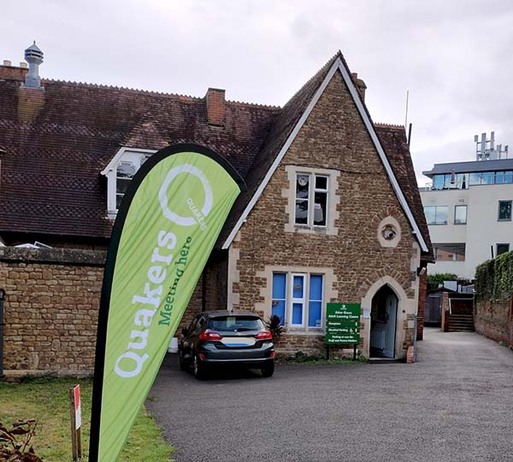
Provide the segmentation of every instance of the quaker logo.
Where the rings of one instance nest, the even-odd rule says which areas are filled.
[[[206,229],[205,217],[211,212],[213,205],[213,194],[211,185],[202,170],[190,164],[185,164],[174,168],[169,171],[159,191],[159,201],[165,216],[174,223],[180,226],[191,226],[198,223],[204,232]],[[200,181],[205,196],[203,205],[200,210],[191,196],[187,198],[186,203],[192,215],[188,217],[181,216],[169,208],[168,191],[173,182],[178,176],[184,174],[191,175]]]
[[[93,462],[117,459],[132,424],[148,393],[216,241],[234,202],[240,193],[243,182],[232,166],[216,154],[203,147],[191,145],[176,145],[157,152],[143,164],[132,180],[119,209],[113,231],[105,268],[99,317],[93,395],[89,460]]]

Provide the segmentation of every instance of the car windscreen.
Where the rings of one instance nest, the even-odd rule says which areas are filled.
[[[210,320],[209,324],[209,328],[218,332],[233,332],[256,331],[262,330],[264,327],[262,322],[259,318],[251,316],[224,316],[222,317],[216,317]]]

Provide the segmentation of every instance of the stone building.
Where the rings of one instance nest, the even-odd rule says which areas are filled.
[[[363,355],[403,359],[415,336],[422,337],[422,292],[425,288],[424,269],[432,259],[431,245],[403,127],[373,123],[364,102],[365,84],[351,73],[340,51],[281,108],[227,101],[224,90],[210,88],[203,98],[41,79],[38,74],[43,55],[35,44],[25,54],[30,66],[16,67],[5,61],[0,70],[0,288],[5,290],[4,373],[21,374],[38,372],[91,373],[93,366],[97,316],[105,255],[118,206],[129,182],[142,163],[158,149],[181,142],[206,146],[227,159],[245,180],[247,188],[235,204],[184,317],[184,324],[202,309],[239,308],[258,311],[265,319],[277,313],[287,329],[279,344],[279,352],[324,353],[326,302],[361,303],[361,340],[358,348]],[[414,332],[416,315],[419,319],[418,334]]]

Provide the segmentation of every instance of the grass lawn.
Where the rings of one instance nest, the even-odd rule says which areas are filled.
[[[87,461],[91,407],[92,385],[92,379],[34,379],[18,384],[9,384],[0,382],[0,421],[6,428],[12,428],[12,424],[17,420],[37,419],[36,435],[31,442],[37,455],[46,461],[53,462],[71,462],[71,446],[69,390],[79,383],[81,390],[82,429],[82,444],[83,456],[82,461]],[[160,431],[153,419],[142,409],[136,420],[119,460],[130,462],[163,462],[171,460],[172,448],[162,439]]]

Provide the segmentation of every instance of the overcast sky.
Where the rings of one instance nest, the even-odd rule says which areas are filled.
[[[110,85],[203,97],[208,87],[225,88],[228,100],[281,106],[340,49],[352,71],[367,83],[366,103],[374,121],[405,125],[405,121],[413,124],[411,149],[419,183],[427,181],[420,172],[431,169],[434,163],[475,159],[474,135],[494,131],[497,143],[513,147],[513,89],[511,82],[513,39],[513,0],[137,0],[3,0],[0,18],[0,60],[11,60],[14,66],[24,59],[24,51],[35,39],[46,58],[39,71],[43,78]],[[409,94],[408,115],[406,120],[407,93]]]

